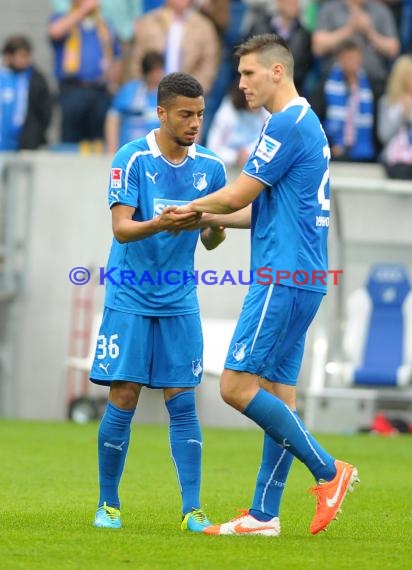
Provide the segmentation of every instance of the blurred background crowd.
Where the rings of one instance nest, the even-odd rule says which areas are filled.
[[[11,30],[1,39],[0,92],[0,151],[47,149],[57,151],[114,153],[120,146],[157,126],[156,89],[163,75],[177,70],[193,74],[205,88],[206,111],[200,142],[218,153],[228,165],[243,166],[267,115],[264,110],[250,111],[237,84],[237,63],[233,56],[234,47],[253,34],[276,33],[286,40],[295,58],[295,82],[301,95],[307,98],[320,118],[330,143],[333,161],[380,162],[389,178],[412,179],[412,0],[65,0],[49,0],[49,15],[43,23],[53,63],[53,69],[35,53],[37,38],[19,29]]]

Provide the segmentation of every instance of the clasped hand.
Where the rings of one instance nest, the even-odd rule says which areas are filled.
[[[190,209],[190,204],[182,207],[172,206],[165,207],[159,217],[159,223],[163,230],[177,234],[182,230],[190,231],[201,228],[199,224],[202,216],[201,212],[196,212]]]

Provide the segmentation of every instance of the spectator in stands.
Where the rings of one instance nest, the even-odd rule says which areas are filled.
[[[165,0],[164,6],[148,12],[136,20],[135,35],[135,55],[138,68],[136,73],[141,74],[141,63],[145,54],[150,51],[157,51],[165,56],[165,73],[179,71],[185,72],[194,76],[202,85],[206,94],[209,92],[218,69],[220,54],[219,39],[214,26],[208,18],[200,13],[194,6],[194,0]]]
[[[59,83],[62,124],[61,140],[65,143],[78,143],[82,141],[103,141],[103,128],[106,112],[110,102],[111,94],[117,87],[120,78],[121,64],[120,58],[121,52],[120,45],[112,30],[100,14],[99,0],[72,0],[72,9],[67,13],[56,13],[51,16],[48,31],[54,49],[55,59],[55,73]]]
[[[200,12],[211,20],[215,27],[217,32],[220,37],[224,34],[230,22],[230,10],[231,0],[194,0],[194,6],[198,8]]]
[[[0,151],[12,151],[24,149],[37,149],[42,145],[46,144],[46,132],[50,122],[52,111],[52,98],[45,77],[32,63],[32,47],[29,39],[21,35],[16,35],[8,38],[5,42],[2,49],[2,60],[0,68]]]
[[[115,96],[107,115],[105,127],[106,149],[110,154],[114,154],[120,147],[134,139],[144,136],[153,129],[159,126],[159,120],[157,114],[157,88],[164,74],[164,60],[163,55],[156,52],[148,52],[142,59],[142,79],[131,80],[123,85]]]
[[[283,38],[287,43],[293,55],[295,63],[294,72],[294,81],[298,91],[302,92],[306,76],[310,70],[313,62],[311,47],[311,34],[304,26],[301,21],[301,9],[299,0],[277,0],[272,3],[271,11],[267,8],[263,7],[254,10],[246,20],[244,32],[245,38],[255,35],[266,33],[271,33],[276,34]]]
[[[219,155],[226,165],[231,166],[243,167],[247,159],[255,146],[265,120],[269,115],[262,107],[256,110],[251,110],[248,105],[243,92],[239,89],[238,81],[231,87],[230,94],[225,97],[214,118],[208,134],[207,143],[208,148]]]
[[[400,34],[402,50],[402,53],[412,53],[412,0],[403,0],[402,15],[400,25]]]
[[[134,30],[134,20],[143,13],[142,0],[101,0],[102,17],[113,27],[115,33],[121,42],[122,57],[121,58],[122,63],[121,82],[123,83],[129,80],[131,75],[131,61],[133,48]]]
[[[355,39],[349,39],[340,45],[337,51],[335,62],[325,79],[318,87],[310,99],[313,110],[317,113],[324,127],[331,149],[331,155],[332,159],[343,161],[374,161],[376,157],[376,150],[374,140],[374,116],[375,107],[373,90],[368,77],[362,65],[363,56],[360,44]]]
[[[235,47],[240,43],[242,38],[241,27],[243,18],[246,8],[241,0],[195,0],[196,5],[200,7],[202,13],[209,16],[215,26],[220,39],[221,51],[220,63],[211,88],[206,97],[204,119],[203,119],[201,144],[206,145],[207,141],[208,132],[214,117],[224,98],[227,95],[232,83],[237,76],[237,67],[235,59],[233,55]]]
[[[133,25],[134,19],[143,13],[144,0],[100,0],[101,12],[104,19],[112,25],[117,36],[123,41],[130,41],[133,37]],[[69,12],[71,8],[71,0],[51,0],[53,11],[61,14]]]
[[[399,57],[396,61],[389,76],[386,92],[379,102],[378,111],[378,134],[383,145],[382,161],[389,178],[412,180],[412,55],[405,55]]]
[[[323,58],[324,72],[329,70],[335,49],[344,41],[355,36],[362,46],[364,51],[364,67],[376,93],[381,94],[385,87],[386,79],[390,65],[399,52],[400,44],[394,19],[392,13],[385,5],[367,0],[332,0],[322,4],[317,21],[317,27],[313,35],[312,47],[315,55]]]
[[[143,13],[143,0],[100,0],[101,12],[104,19],[107,22],[113,27],[114,31],[121,42],[122,52],[122,70],[121,74],[122,82],[127,81],[130,77],[130,60],[134,31],[134,20]],[[51,0],[53,11],[61,14],[69,12],[71,7],[71,0]]]
[[[406,53],[412,50],[412,0],[381,0],[392,12],[396,25],[401,44],[401,52]]]

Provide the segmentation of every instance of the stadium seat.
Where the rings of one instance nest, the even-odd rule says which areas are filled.
[[[346,305],[346,318],[342,326],[342,339],[335,345],[331,339],[325,312],[321,313],[314,331],[311,371],[308,385],[305,392],[304,420],[309,429],[320,432],[339,433],[352,433],[371,425],[377,412],[385,410],[412,411],[412,293],[407,269],[403,265],[380,263],[371,268],[366,284],[349,295]]]
[[[412,384],[412,293],[407,269],[401,264],[378,264],[372,267],[365,287],[355,291],[349,296],[347,306],[347,322],[343,339],[343,349],[347,359],[344,364],[342,378],[345,385],[381,387],[400,387]]]

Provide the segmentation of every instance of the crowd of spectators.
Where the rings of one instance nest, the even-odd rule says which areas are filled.
[[[156,89],[162,75],[174,71],[185,71],[195,76],[205,88],[206,108],[201,140],[220,154],[228,164],[243,164],[267,114],[250,112],[237,85],[237,71],[232,52],[237,44],[254,34],[276,33],[286,40],[295,58],[295,83],[301,95],[307,98],[320,118],[330,143],[333,160],[382,162],[388,177],[411,178],[412,164],[412,0],[50,0],[50,17],[45,27],[54,61],[54,81],[45,81],[50,75],[34,66],[31,39],[23,35],[12,35],[3,41],[0,71],[0,151],[45,148],[53,109],[59,122],[57,142],[48,148],[78,149],[86,141],[90,148],[112,154],[123,144],[157,126]]]

